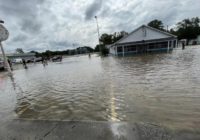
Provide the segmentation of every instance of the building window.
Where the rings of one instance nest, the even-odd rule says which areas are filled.
[[[151,49],[155,49],[168,48],[168,42],[160,42],[156,43],[152,43],[148,44],[150,50]]]
[[[128,52],[132,51],[136,51],[136,46],[134,45],[130,45],[132,46],[125,46],[125,51]]]
[[[117,48],[117,52],[122,52],[122,47],[120,46],[118,47]]]

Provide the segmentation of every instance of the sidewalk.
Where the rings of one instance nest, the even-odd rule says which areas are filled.
[[[138,124],[134,123],[118,122],[114,123],[110,122],[95,122],[61,121],[41,121],[19,120],[12,120],[14,121],[7,122],[1,125],[0,130],[0,139],[3,140],[189,140],[190,138],[193,140],[200,140],[200,135],[196,136],[184,133],[184,134],[174,134],[168,130],[155,125],[139,123]]]

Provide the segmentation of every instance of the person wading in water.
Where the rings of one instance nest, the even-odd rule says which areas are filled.
[[[22,59],[22,63],[25,69],[29,68],[27,67],[25,59]]]

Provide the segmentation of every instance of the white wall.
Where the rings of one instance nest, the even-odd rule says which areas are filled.
[[[109,51],[111,55],[112,54],[115,55],[115,51],[114,48],[116,47],[112,46],[114,47],[110,47]]]

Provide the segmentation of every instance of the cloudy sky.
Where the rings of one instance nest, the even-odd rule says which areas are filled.
[[[54,50],[62,50],[80,46],[81,45],[87,45],[93,47],[97,44],[97,36],[96,23],[94,17],[96,14],[98,17],[100,29],[100,33],[111,33],[123,30],[130,32],[134,29],[143,24],[145,24],[154,19],[159,19],[163,21],[165,25],[172,27],[179,21],[185,18],[189,18],[199,16],[200,18],[200,0],[0,0],[0,19],[5,20],[5,25],[8,29],[10,33],[9,39],[3,43],[7,52],[11,52],[18,48],[22,48],[26,51],[37,50],[37,51]]]

